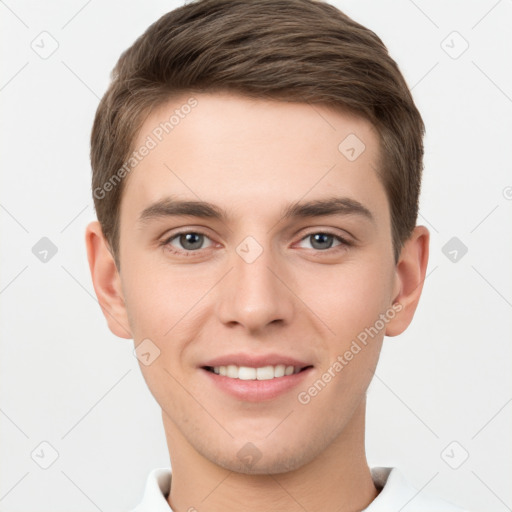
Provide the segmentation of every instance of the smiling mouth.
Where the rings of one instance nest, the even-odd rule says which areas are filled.
[[[225,366],[204,366],[203,369],[215,374],[232,379],[245,380],[270,380],[284,377],[299,373],[312,367],[311,365],[303,367],[297,367],[289,365],[270,365],[256,368],[252,367],[231,365]]]

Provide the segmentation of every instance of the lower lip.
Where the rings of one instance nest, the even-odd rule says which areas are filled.
[[[300,372],[287,376],[265,380],[244,380],[231,378],[214,373],[202,368],[201,369],[211,380],[218,387],[225,392],[240,400],[252,402],[264,401],[273,399],[285,393],[301,383],[314,367],[310,367]]]

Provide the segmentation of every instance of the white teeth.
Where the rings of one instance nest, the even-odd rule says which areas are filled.
[[[260,367],[256,369],[256,376],[257,380],[269,380],[273,378],[274,378],[274,367],[272,366],[267,366],[263,367]]]
[[[300,372],[301,368],[292,366],[293,365],[286,366],[282,364],[274,366],[270,365],[256,368],[232,365],[222,366],[217,366],[213,367],[213,372],[217,374],[231,378],[243,380],[269,380],[280,377],[287,376]]]
[[[238,378],[238,367],[235,365],[229,365],[225,368],[227,368],[226,376],[232,378]]]
[[[278,365],[274,367],[274,377],[283,377],[285,374],[285,365]]]
[[[238,379],[243,380],[252,380],[256,379],[256,370],[255,368],[247,367],[239,367],[238,372]]]

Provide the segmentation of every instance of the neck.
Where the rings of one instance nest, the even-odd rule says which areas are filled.
[[[364,440],[365,405],[364,400],[342,433],[322,452],[312,461],[291,472],[272,474],[247,474],[230,471],[205,458],[192,447],[167,416],[163,414],[164,426],[171,458],[172,480],[168,503],[174,512],[226,512],[243,510],[249,512],[259,512],[263,510],[278,509],[284,512],[303,512],[307,510],[322,510],[326,512],[353,512],[365,509],[379,494],[373,483],[365,455]]]

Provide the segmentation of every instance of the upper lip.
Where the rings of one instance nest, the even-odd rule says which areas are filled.
[[[267,366],[274,366],[278,365],[293,366],[297,368],[303,368],[311,365],[308,363],[286,355],[272,354],[258,355],[252,354],[236,353],[217,357],[209,360],[200,366],[205,367],[212,367],[233,365],[257,368]]]

